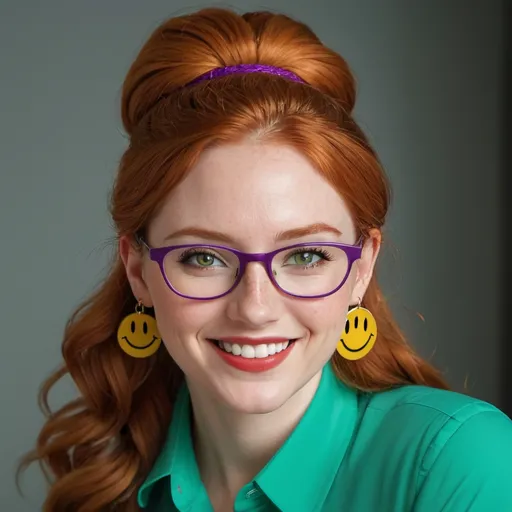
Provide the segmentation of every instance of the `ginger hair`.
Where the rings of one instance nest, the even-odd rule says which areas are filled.
[[[113,190],[110,210],[118,236],[142,233],[166,197],[183,178],[206,148],[254,135],[264,141],[289,145],[301,151],[346,201],[360,235],[384,225],[390,199],[390,186],[377,156],[352,116],[356,95],[355,80],[344,58],[322,44],[308,27],[283,15],[261,12],[240,15],[225,9],[208,9],[168,20],[155,30],[143,46],[124,79],[121,110],[123,123],[130,142],[121,159]],[[110,273],[94,294],[76,310],[65,328],[62,350],[64,365],[41,386],[40,403],[47,417],[34,450],[23,460],[23,465],[39,460],[51,480],[43,511],[60,511],[137,510],[136,491],[146,477],[160,451],[168,429],[176,391],[184,375],[164,349],[151,358],[134,360],[122,352],[116,343],[116,329],[124,316],[134,311],[134,300],[121,259],[116,253]],[[340,380],[365,393],[410,384],[447,388],[439,372],[414,352],[396,323],[374,275],[362,303],[374,313],[380,337],[371,353],[359,361],[347,361],[334,353],[332,364]],[[191,81],[213,68],[247,63],[260,63],[288,69],[302,78],[307,85],[264,73],[236,74],[184,87]],[[48,393],[55,383],[68,373],[80,391],[80,398],[52,413],[48,404]]]

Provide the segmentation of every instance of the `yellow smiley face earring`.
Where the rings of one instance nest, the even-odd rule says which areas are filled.
[[[377,338],[377,326],[376,321],[372,313],[367,309],[361,306],[361,302],[359,299],[359,304],[348,311],[346,321],[345,328],[337,343],[337,352],[344,358],[350,360],[358,360],[366,356],[372,349]]]
[[[162,341],[157,327],[155,318],[145,313],[142,301],[139,300],[135,308],[135,312],[126,316],[119,325],[117,333],[117,338],[120,348],[127,354],[136,358],[146,358],[151,356],[156,353]]]

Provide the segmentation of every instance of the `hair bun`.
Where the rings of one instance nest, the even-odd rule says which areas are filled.
[[[285,15],[266,12],[253,12],[242,16],[250,24],[258,47],[258,56],[259,62],[277,67],[282,67],[296,74],[309,84],[335,99],[347,112],[351,113],[355,105],[356,93],[355,80],[346,61],[337,53],[325,46],[308,26]]]
[[[323,45],[317,37],[307,26],[284,15],[262,12],[248,13],[242,16],[226,9],[205,9],[196,13],[170,19],[158,27],[143,46],[129,70],[124,83],[122,98],[122,121],[129,135],[148,111],[158,102],[201,75],[215,68],[240,64],[258,63],[286,69],[296,74],[312,86],[331,96],[349,112],[353,110],[355,99],[355,86],[354,79],[344,59],[336,53]]]

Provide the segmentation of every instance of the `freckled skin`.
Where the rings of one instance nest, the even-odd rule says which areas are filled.
[[[239,285],[229,294],[219,299],[200,301],[181,298],[168,288],[157,265],[144,253],[130,252],[128,243],[123,256],[134,295],[154,309],[159,329],[168,352],[184,372],[195,407],[210,418],[218,416],[212,408],[226,409],[238,414],[274,413],[288,417],[287,408],[296,408],[309,401],[317,386],[322,368],[333,355],[343,331],[348,308],[364,295],[378,251],[378,246],[368,239],[361,259],[356,261],[343,287],[334,294],[322,299],[299,299],[284,294],[273,285],[261,263],[250,263]],[[189,235],[166,240],[171,233],[191,227],[220,231],[231,239],[233,243],[220,243],[246,252],[266,252],[295,243],[308,242],[338,242],[356,244],[356,230],[348,206],[339,194],[300,152],[290,147],[249,140],[238,144],[216,146],[205,151],[184,179],[171,192],[148,226],[146,237],[151,247],[192,243],[219,243]],[[207,338],[222,339],[223,336],[274,337],[298,339],[288,357],[276,368],[257,374],[241,371],[228,365],[218,354]],[[315,223],[326,223],[343,234],[319,233],[278,244],[275,240],[279,233]]]

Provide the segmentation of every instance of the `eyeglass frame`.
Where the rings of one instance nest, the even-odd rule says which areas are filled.
[[[296,298],[313,299],[326,297],[335,293],[344,285],[350,273],[354,262],[361,258],[362,252],[362,244],[361,240],[357,245],[353,245],[335,242],[305,242],[291,245],[270,252],[262,253],[247,253],[230,247],[211,244],[192,244],[174,245],[155,248],[150,246],[140,234],[135,236],[136,241],[144,246],[148,250],[150,259],[158,264],[163,278],[169,288],[177,295],[184,298],[194,300],[213,300],[224,297],[233,291],[237,287],[244,275],[247,265],[252,262],[258,262],[263,263],[267,274],[274,286],[285,294]],[[348,265],[346,273],[340,284],[333,290],[324,294],[310,296],[298,295],[289,292],[285,290],[279,285],[274,276],[272,269],[272,262],[275,255],[288,249],[293,249],[299,247],[310,247],[317,246],[335,247],[341,249],[346,255],[348,259]],[[169,280],[165,271],[164,260],[167,254],[174,250],[179,249],[193,248],[194,247],[201,248],[220,249],[233,253],[237,258],[239,262],[239,272],[232,286],[225,292],[219,295],[208,297],[193,297],[181,293],[173,287]]]

